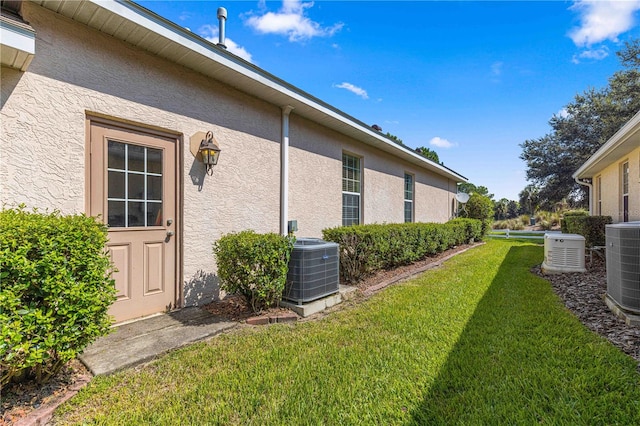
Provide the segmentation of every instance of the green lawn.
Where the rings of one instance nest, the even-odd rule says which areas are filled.
[[[534,244],[493,239],[486,244],[455,257],[438,269],[430,271],[418,278],[386,289],[367,301],[317,321],[243,329],[173,353],[140,370],[94,379],[87,388],[58,410],[55,418],[59,423],[140,424],[186,425],[191,424],[285,424],[294,425],[317,424],[335,425],[352,424],[640,424],[640,380],[635,361],[586,328],[565,309],[547,282],[529,273],[529,267],[541,262],[543,248]]]

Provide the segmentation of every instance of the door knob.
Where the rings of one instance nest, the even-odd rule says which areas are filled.
[[[175,234],[175,232],[173,231],[168,231],[167,234],[168,237],[174,236]]]

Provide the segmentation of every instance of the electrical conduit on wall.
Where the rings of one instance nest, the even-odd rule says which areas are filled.
[[[289,116],[294,107],[287,105],[282,107],[282,128],[281,151],[280,204],[280,232],[283,236],[288,234],[288,174],[288,159],[289,137]]]

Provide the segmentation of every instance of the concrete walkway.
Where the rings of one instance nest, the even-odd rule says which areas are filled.
[[[147,362],[169,351],[213,336],[223,331],[237,326],[237,322],[222,321],[202,309],[193,307],[182,309],[172,313],[159,315],[116,327],[111,334],[99,339],[87,348],[79,358],[94,375],[108,374],[143,363]]]

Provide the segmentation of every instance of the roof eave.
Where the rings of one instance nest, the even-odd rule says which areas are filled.
[[[258,67],[244,60],[211,42],[129,0],[98,1],[88,0],[69,2],[62,0],[31,0],[36,4],[118,38],[118,30],[107,28],[106,19],[95,19],[101,9],[148,32],[152,37],[144,37],[136,46],[175,62],[229,85],[239,90],[278,106],[292,106],[294,113],[323,125],[336,131],[457,182],[467,182],[465,177],[450,169],[427,159],[408,149],[397,144],[364,123]],[[159,41],[153,37],[159,37],[169,48],[152,48]],[[188,64],[182,58],[192,54],[197,58]]]
[[[640,112],[638,112],[624,125],[604,144],[571,176],[575,179],[579,179],[592,178],[613,162],[629,153],[640,145]]]
[[[0,56],[2,66],[17,69],[25,72],[35,55],[35,41],[36,35],[35,30],[18,16],[7,12],[3,9],[0,18]]]

